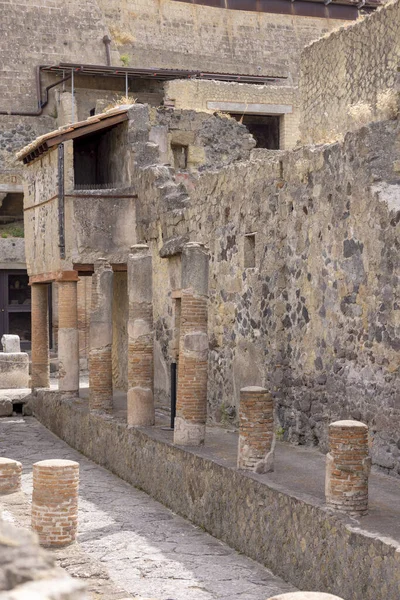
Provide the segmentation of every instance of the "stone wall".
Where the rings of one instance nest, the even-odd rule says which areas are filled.
[[[2,27],[6,33],[0,37],[0,64],[4,67],[0,85],[0,110],[9,111],[37,111],[37,105],[35,79],[35,68],[40,65],[62,62],[79,62],[99,64],[105,64],[105,49],[102,39],[109,31],[98,5],[88,0],[72,0],[67,3],[54,2],[47,0],[39,5],[26,0],[13,0],[2,5]],[[41,117],[7,116],[0,116],[0,183],[5,182],[7,176],[10,172],[18,175],[21,169],[15,160],[15,152],[38,136],[54,128],[55,104],[48,105]],[[43,86],[50,84],[50,80],[44,77]]]
[[[389,3],[361,21],[341,28],[323,39],[313,43],[302,52],[300,84],[302,105],[301,118],[301,141],[305,144],[331,142],[343,138],[347,131],[352,131],[370,122],[391,118],[397,114],[398,106],[396,83],[400,57],[400,1]]]
[[[15,238],[9,237],[4,239],[0,239],[0,269],[7,269],[12,268],[21,269],[25,269],[25,257],[24,238]]]
[[[190,520],[234,548],[270,568],[273,572],[301,589],[314,589],[330,592],[352,600],[374,600],[383,597],[387,600],[398,600],[400,592],[399,547],[397,542],[366,531],[343,516],[338,516],[327,510],[322,501],[298,494],[294,496],[281,485],[263,482],[256,474],[248,475],[190,451],[184,450],[164,441],[156,429],[143,430],[129,426],[118,418],[88,412],[82,401],[70,400],[55,392],[39,390],[33,402],[34,415],[56,435],[91,459],[152,496],[175,512]]]
[[[229,113],[229,104],[233,110],[238,103],[243,105],[242,113],[253,113],[254,107],[262,114],[282,114],[280,121],[280,149],[290,149],[294,147],[299,138],[299,93],[297,87],[286,85],[255,85],[232,82],[197,80],[174,80],[164,83],[165,97],[165,103],[171,104],[180,109],[189,109],[201,111],[214,110],[211,103],[217,103],[227,106],[225,110]]]
[[[28,598],[40,598],[44,600],[85,600],[87,597],[84,590],[85,586],[80,582],[72,579],[60,568],[56,566],[54,556],[39,547],[36,535],[24,529],[17,528],[0,520],[0,597],[4,600],[24,600]]]
[[[343,23],[337,20],[221,9],[178,2],[151,0],[129,0],[122,5],[119,0],[97,0],[110,28],[113,39],[121,53],[129,58],[129,66],[201,70],[213,72],[243,73],[290,77],[297,82],[300,50],[308,43]]]
[[[155,389],[160,398],[168,399],[168,379],[169,363],[174,351],[174,302],[170,292],[178,287],[176,258],[160,258],[159,249],[183,238],[202,242],[210,247],[209,359],[209,418],[218,422],[235,424],[240,388],[249,385],[260,385],[272,391],[277,401],[279,422],[285,439],[300,443],[319,444],[325,451],[328,422],[351,417],[370,425],[373,462],[391,474],[400,473],[399,403],[398,352],[400,347],[399,294],[397,277],[399,240],[397,231],[400,212],[398,121],[385,121],[348,135],[344,143],[286,152],[253,151],[251,161],[235,163],[217,172],[207,172],[186,181],[189,195],[184,202],[166,204],[157,186],[158,170],[147,169],[136,172],[136,186],[147,190],[145,204],[139,192],[138,221],[138,239],[150,243],[153,249],[155,323],[157,358],[162,364],[162,382]],[[254,265],[245,262],[245,238],[254,254]]]

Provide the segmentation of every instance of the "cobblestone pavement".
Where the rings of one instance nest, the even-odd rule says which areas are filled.
[[[0,455],[21,461],[23,465],[23,493],[0,497],[0,508],[3,518],[25,527],[29,526],[29,502],[32,486],[32,463],[53,457],[79,461],[81,475],[78,543],[66,549],[56,551],[58,561],[72,576],[87,579],[91,599],[116,600],[129,597],[141,600],[264,600],[276,594],[288,592],[295,589],[258,564],[242,555],[177,515],[149,497],[75,451],[31,417],[0,419]]]

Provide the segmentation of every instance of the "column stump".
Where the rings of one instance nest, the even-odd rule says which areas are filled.
[[[77,531],[78,509],[79,464],[73,461],[53,459],[38,462],[33,465],[32,527],[33,531],[37,533],[40,545],[47,547],[62,547],[70,544],[75,541]]]
[[[239,469],[251,470],[260,473],[265,473],[273,470],[273,461],[275,445],[274,422],[274,409],[272,396],[265,388],[253,386],[240,389],[240,396],[239,419],[239,441],[237,465]]]
[[[368,454],[368,427],[363,423],[352,420],[343,420],[329,424],[329,445],[330,449],[326,461],[326,477],[325,490],[327,507],[355,516],[366,515],[368,508],[368,481],[371,465],[371,460]]]
[[[22,464],[20,462],[4,457],[0,457],[0,495],[10,494],[19,491],[21,487]]]

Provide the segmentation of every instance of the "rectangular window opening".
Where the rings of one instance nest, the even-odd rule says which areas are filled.
[[[255,268],[256,264],[255,243],[255,232],[250,234],[246,234],[244,238],[244,268]]]
[[[174,166],[175,170],[182,170],[187,169],[188,157],[188,146],[179,144],[171,144],[172,151],[174,160]]]
[[[252,134],[256,142],[256,148],[262,148],[274,150],[280,149],[280,115],[275,116],[271,115],[251,115],[231,114],[235,119],[247,127],[248,131]]]

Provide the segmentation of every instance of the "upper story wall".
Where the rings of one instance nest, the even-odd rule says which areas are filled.
[[[98,0],[111,31],[113,39],[122,55],[126,54],[130,66],[187,69],[197,69],[206,71],[278,76],[290,76],[296,83],[300,51],[305,45],[342,24],[342,20],[253,12],[215,8],[170,0],[127,0],[123,3],[119,0]]]
[[[101,12],[94,2],[87,0],[51,1],[33,2],[29,0],[14,0],[2,4],[0,23],[0,63],[1,67],[0,90],[0,111],[36,111],[38,107],[36,94],[35,75],[35,68],[40,65],[56,63],[60,61],[105,64],[105,48],[102,39],[104,35],[109,33]],[[9,183],[10,173],[17,173],[20,169],[15,160],[15,152],[38,136],[55,128],[55,106],[48,106],[40,117],[13,116],[0,116],[0,183]],[[50,82],[44,78],[42,88]]]
[[[301,130],[301,141],[305,144],[330,142],[341,139],[347,131],[352,131],[370,122],[382,120],[395,116],[398,110],[396,85],[397,69],[400,64],[400,2],[396,1],[387,5],[361,21],[341,28],[325,38],[313,43],[303,51],[301,62],[301,75],[300,84],[302,103]]]

